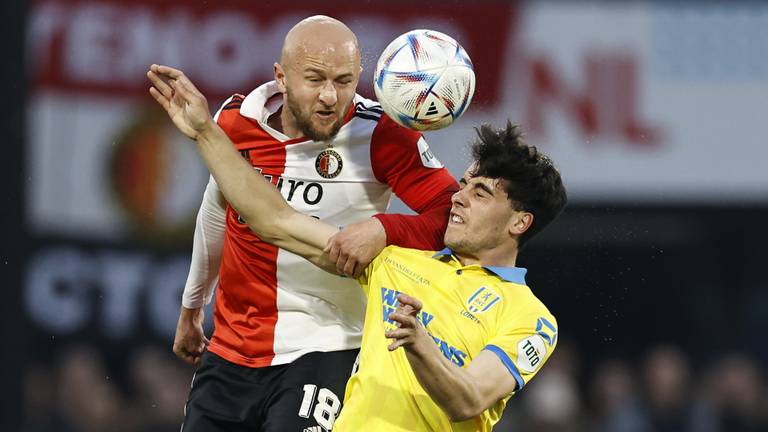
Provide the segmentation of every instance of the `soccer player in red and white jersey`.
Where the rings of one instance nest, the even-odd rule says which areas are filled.
[[[173,351],[185,361],[198,366],[186,408],[184,431],[249,430],[280,431],[330,430],[340,409],[346,383],[360,346],[365,300],[353,279],[327,274],[300,257],[277,248],[255,235],[225,200],[211,178],[198,215],[190,273],[185,288]],[[293,208],[343,228],[326,246],[340,273],[355,277],[388,244],[431,250],[440,250],[453,194],[459,187],[453,178],[434,157],[420,134],[399,126],[386,116],[378,104],[355,93],[361,71],[360,52],[355,35],[342,23],[331,18],[320,16],[303,19],[286,36],[279,63],[274,64],[275,81],[264,84],[246,96],[235,95],[228,99],[214,117],[244,158],[276,186]],[[209,301],[217,283],[213,336],[209,343],[202,330],[204,304]],[[393,192],[419,215],[384,214]]]

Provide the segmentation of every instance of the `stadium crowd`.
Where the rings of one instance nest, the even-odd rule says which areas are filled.
[[[695,368],[686,352],[674,345],[658,345],[650,349],[639,359],[605,359],[594,366],[584,364],[576,347],[563,341],[549,362],[535,379],[536,383],[512,398],[496,431],[581,432],[768,432],[768,384],[764,370],[755,358],[737,353],[723,355],[707,365]],[[187,396],[193,370],[181,365],[166,346],[146,345],[120,361],[126,367],[115,367],[113,359],[107,359],[93,346],[78,345],[67,347],[49,360],[28,365],[24,381],[25,421],[24,432],[66,432],[129,431],[146,432],[177,431],[183,419],[182,407]]]

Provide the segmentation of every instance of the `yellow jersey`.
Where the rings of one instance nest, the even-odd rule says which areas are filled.
[[[557,342],[556,320],[525,284],[525,268],[463,266],[448,248],[438,253],[391,246],[386,248],[372,261],[359,281],[368,299],[358,368],[347,384],[343,409],[333,428],[335,432],[356,431],[374,432],[419,431],[490,431],[501,415],[507,400],[529,382],[553,352]],[[384,337],[385,331],[395,328],[395,323],[387,318],[395,310],[399,291],[423,301],[423,308],[417,318],[432,338],[444,356],[458,366],[464,368],[483,350],[489,350],[498,356],[517,382],[515,391],[473,419],[461,422],[451,422],[446,414],[430,397],[419,383],[402,348],[391,352],[387,348],[391,341]]]

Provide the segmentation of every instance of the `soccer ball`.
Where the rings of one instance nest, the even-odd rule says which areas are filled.
[[[464,49],[451,37],[439,32],[430,30],[413,30],[398,37],[386,47],[378,61],[374,77],[374,88],[377,99],[388,116],[401,125],[418,131],[437,130],[448,126],[465,112],[469,105],[475,89],[475,77],[472,62]]]

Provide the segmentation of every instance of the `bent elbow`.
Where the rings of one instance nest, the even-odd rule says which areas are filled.
[[[480,415],[483,411],[482,407],[470,404],[464,404],[456,407],[450,410],[446,410],[446,414],[447,414],[451,422],[458,422],[465,421],[471,419]]]
[[[276,226],[267,224],[253,224],[246,221],[250,230],[256,234],[261,240],[265,242],[273,245],[281,240],[282,236],[280,230]]]

